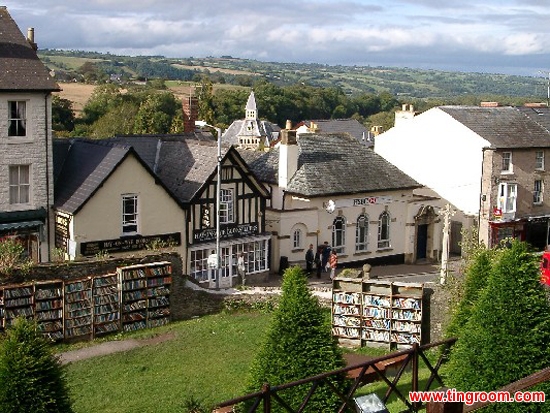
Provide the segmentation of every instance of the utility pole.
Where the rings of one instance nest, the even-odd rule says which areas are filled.
[[[441,264],[440,273],[440,284],[443,285],[446,283],[446,279],[448,271],[449,248],[450,238],[449,234],[450,230],[450,218],[456,213],[452,209],[450,204],[446,204],[445,208],[440,211],[440,215],[443,215],[444,222],[443,229],[442,252]]]

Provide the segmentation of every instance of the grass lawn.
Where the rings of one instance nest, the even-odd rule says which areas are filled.
[[[123,336],[123,338],[148,338],[158,335],[169,334],[172,338],[155,344],[143,346],[130,351],[75,362],[67,365],[67,376],[75,413],[177,413],[187,413],[186,401],[197,400],[205,407],[210,407],[227,400],[244,395],[249,366],[263,338],[271,319],[271,315],[256,311],[228,314],[218,314],[195,319],[177,322],[155,329],[137,331]],[[377,382],[358,389],[357,395],[375,392],[382,398],[387,388],[383,382]],[[363,347],[356,352],[376,357],[387,354],[387,350]],[[391,413],[403,410],[404,404],[392,396],[388,406]],[[408,396],[411,374],[399,382],[404,395]],[[90,343],[80,343],[72,346],[62,345],[57,350],[64,351],[85,346]],[[429,375],[428,370],[423,367],[420,378],[421,386]]]

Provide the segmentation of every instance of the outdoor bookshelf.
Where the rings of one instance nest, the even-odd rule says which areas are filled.
[[[37,329],[46,337],[54,341],[64,340],[89,339],[120,331],[129,331],[160,326],[170,322],[170,293],[172,282],[172,272],[171,263],[162,261],[153,263],[120,267],[113,273],[68,280],[64,279],[0,286],[0,331],[11,325],[18,316],[36,321]]]
[[[332,333],[338,340],[340,344],[354,347],[365,346],[396,348],[408,347],[415,343],[421,343],[422,323],[422,305],[424,293],[423,284],[372,280],[337,278],[333,281],[332,300]]]

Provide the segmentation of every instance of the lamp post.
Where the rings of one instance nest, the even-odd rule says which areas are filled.
[[[220,210],[221,188],[221,164],[222,160],[221,149],[221,134],[222,136],[221,128],[208,124],[204,121],[195,121],[195,126],[200,128],[205,127],[209,127],[215,129],[217,132],[217,174],[216,197],[216,267],[216,288],[219,288],[221,272],[221,261],[220,238]]]

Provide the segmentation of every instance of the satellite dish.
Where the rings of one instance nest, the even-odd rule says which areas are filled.
[[[329,200],[326,205],[326,211],[329,213],[333,213],[335,209],[335,202],[333,200]]]

